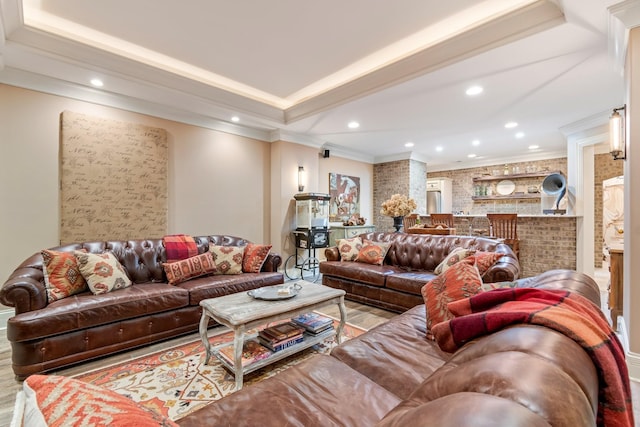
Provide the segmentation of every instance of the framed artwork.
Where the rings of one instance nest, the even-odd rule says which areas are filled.
[[[334,173],[329,173],[330,215],[329,220],[332,222],[343,221],[355,214],[360,214],[360,178],[351,176]]]

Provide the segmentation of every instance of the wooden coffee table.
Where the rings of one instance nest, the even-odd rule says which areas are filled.
[[[199,303],[203,310],[199,328],[199,333],[206,351],[205,361],[207,365],[212,355],[216,357],[235,374],[236,390],[242,389],[244,375],[319,343],[334,335],[338,344],[346,321],[346,311],[344,303],[345,291],[301,280],[296,282],[301,286],[296,296],[287,299],[271,300],[265,300],[257,299],[244,292],[203,300]],[[268,358],[254,362],[246,366],[242,366],[242,351],[246,332],[251,329],[267,323],[290,318],[331,304],[337,304],[340,311],[340,322],[338,328],[323,332],[316,335],[305,335],[304,341],[280,351],[271,354]],[[234,339],[232,344],[224,344],[212,348],[207,335],[209,318],[232,329],[234,333]],[[219,355],[219,351],[223,346],[234,345],[234,362],[232,366]],[[294,283],[288,283],[277,287],[286,286],[292,286]]]

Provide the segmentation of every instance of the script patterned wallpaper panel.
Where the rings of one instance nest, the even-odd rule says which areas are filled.
[[[168,147],[166,130],[137,124],[105,119],[68,111],[61,113],[60,140],[60,180],[61,222],[60,239],[62,244],[81,241],[120,240],[162,236],[167,234],[168,197],[167,175],[168,171]]]

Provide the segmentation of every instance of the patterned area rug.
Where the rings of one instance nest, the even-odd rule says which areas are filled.
[[[198,409],[234,392],[235,384],[234,376],[213,356],[209,365],[203,365],[204,355],[204,347],[199,339],[193,342],[177,346],[129,361],[75,376],[77,379],[107,388],[126,396],[142,405],[175,421]],[[328,338],[324,342],[247,375],[244,379],[244,387],[272,376],[319,353],[328,353],[335,344],[334,338]],[[233,341],[233,332],[227,331],[209,338],[212,346]],[[348,323],[343,330],[343,341],[359,335],[366,331]],[[333,321],[336,327],[339,322]]]

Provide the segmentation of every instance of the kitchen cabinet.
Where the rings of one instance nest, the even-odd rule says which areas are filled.
[[[332,225],[330,228],[330,246],[337,246],[336,242],[338,239],[351,238],[356,237],[361,234],[365,233],[374,232],[376,228],[372,225],[354,226],[336,226]]]

